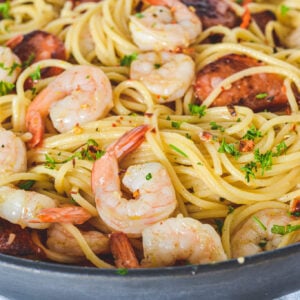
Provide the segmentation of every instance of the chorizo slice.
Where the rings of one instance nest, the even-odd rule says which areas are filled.
[[[256,112],[265,110],[278,111],[288,109],[288,100],[283,87],[283,78],[276,74],[262,73],[242,78],[233,83],[231,87],[222,91],[212,104],[212,106],[221,106],[236,105],[247,106]],[[230,54],[220,58],[206,66],[197,73],[194,89],[195,95],[199,102],[203,102],[207,97],[222,80],[235,73],[251,67],[261,66],[264,64],[253,58],[242,55]]]

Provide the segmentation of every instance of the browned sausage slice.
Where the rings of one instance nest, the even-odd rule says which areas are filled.
[[[271,111],[277,111],[288,108],[288,100],[283,87],[283,78],[276,74],[257,74],[245,77],[233,83],[231,87],[220,93],[211,106],[218,106],[239,105],[246,106],[256,111],[270,110]],[[264,64],[254,59],[246,56],[234,54],[230,54],[222,57],[206,66],[198,72],[194,88],[196,97],[202,103],[207,97],[220,82],[229,76],[235,73],[251,67],[260,66]]]

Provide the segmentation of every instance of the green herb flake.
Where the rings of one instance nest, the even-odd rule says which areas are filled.
[[[265,231],[268,229],[266,227],[257,216],[253,216],[253,220],[259,225],[259,227]]]
[[[269,95],[266,93],[260,93],[256,95],[256,99],[263,99],[267,97]]]
[[[161,66],[161,64],[157,63],[155,63],[154,66],[155,69],[159,69]]]
[[[51,169],[55,169],[55,167],[57,163],[54,159],[47,154],[45,154],[45,161],[46,159],[45,167]]]
[[[222,234],[223,224],[224,226],[224,221],[220,219],[216,219],[214,220],[217,230],[217,232],[220,234]]]
[[[265,249],[265,247],[267,244],[267,240],[263,239],[264,240],[261,240],[258,244],[261,249]]]
[[[121,59],[120,64],[122,66],[130,66],[133,61],[137,59],[138,55],[137,53],[134,53],[130,55],[126,55]]]
[[[144,16],[141,12],[139,12],[135,14],[136,17],[140,19],[145,17]]]
[[[218,150],[219,153],[227,153],[231,155],[237,159],[241,154],[237,149],[236,149],[234,144],[229,144],[225,142],[225,139],[223,139],[220,146]]]
[[[152,174],[150,173],[148,173],[145,178],[147,179],[145,180],[151,180],[152,178]]]
[[[171,124],[172,127],[178,129],[180,128],[181,124],[180,122],[172,121]]]
[[[208,124],[211,126],[211,130],[220,130],[222,132],[226,131],[224,130],[226,129],[222,126],[217,124],[217,123],[213,121]]]
[[[234,213],[232,212],[236,209],[232,206],[228,206],[228,214]]]
[[[185,136],[187,139],[192,139],[192,136],[188,133],[186,133]]]
[[[9,12],[10,8],[10,4],[9,1],[4,2],[6,3],[0,3],[0,14],[1,14],[3,19],[8,19],[10,18],[10,14]]]
[[[289,7],[283,4],[283,5],[280,6],[280,11],[282,16],[286,16],[286,15],[290,9]]]
[[[169,147],[178,153],[187,158],[188,157],[187,154],[174,145],[173,144],[169,144]]]
[[[18,187],[21,189],[26,190],[30,190],[36,181],[34,180],[25,180],[27,181],[23,181],[18,184]]]
[[[189,104],[189,110],[192,115],[199,115],[197,116],[201,117],[205,116],[207,107],[204,105]]]
[[[265,170],[270,170],[272,166],[273,162],[272,161],[272,157],[273,155],[271,150],[270,152],[270,150],[263,154],[259,152],[259,149],[256,149],[254,153],[254,157],[256,161],[260,163],[262,170],[262,175],[264,175]]]
[[[252,126],[249,130],[248,129],[246,133],[242,138],[242,139],[249,140],[255,140],[255,138],[263,137],[262,136],[262,135],[261,131],[257,130],[255,126]]]
[[[32,73],[31,72],[30,76],[33,81],[37,81],[37,80],[41,79],[41,73],[40,66],[37,66],[36,70]]]
[[[274,155],[272,156],[279,156],[284,153],[286,152],[287,148],[287,146],[285,142],[283,141],[281,142],[277,145],[276,146],[276,152],[272,154]]]
[[[284,235],[295,231],[300,230],[300,225],[291,225],[289,224],[285,226],[279,225],[274,225],[272,226],[271,231],[272,233],[277,234]]]
[[[23,62],[22,66],[23,68],[27,68],[28,66],[32,64],[35,58],[35,54],[33,53],[31,53],[27,59],[27,60]]]
[[[122,275],[123,276],[128,274],[128,269],[124,268],[118,268],[117,270],[117,274],[120,275]]]
[[[8,94],[15,88],[15,84],[8,82],[4,81],[0,81],[0,95],[3,96],[7,95]]]
[[[257,166],[256,162],[252,161],[248,163],[245,166],[241,167],[241,171],[242,170],[246,173],[245,178],[248,183],[250,181],[250,177],[255,178],[255,174],[254,171],[257,171]]]

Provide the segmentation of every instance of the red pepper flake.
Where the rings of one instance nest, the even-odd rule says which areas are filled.
[[[144,115],[147,117],[151,118],[153,115],[153,113],[145,113]]]
[[[294,124],[296,123],[292,124],[290,131],[293,132],[297,131],[296,130],[296,124]]]
[[[239,144],[239,151],[242,152],[249,152],[253,150],[255,145],[254,141],[252,140],[241,140]]]
[[[113,123],[112,122],[112,127],[117,127],[117,124]]]
[[[213,135],[209,132],[205,131],[201,132],[199,134],[200,141],[201,140],[205,142],[211,141],[213,139]]]
[[[298,198],[294,198],[290,203],[289,211],[292,213],[300,213],[300,197],[296,197]]]
[[[245,29],[248,28],[249,25],[251,20],[251,14],[249,9],[248,6],[245,6],[245,10],[243,15],[242,18],[242,22],[240,26],[240,27]]]

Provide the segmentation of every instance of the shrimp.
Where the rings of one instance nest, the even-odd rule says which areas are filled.
[[[21,61],[18,56],[14,54],[10,48],[6,47],[0,46],[0,82],[13,84],[16,80],[21,70]]]
[[[136,128],[121,137],[117,142],[110,146],[105,154],[95,162],[92,171],[92,188],[95,195],[96,206],[99,214],[102,219],[108,226],[114,230],[123,232],[129,236],[140,236],[144,228],[168,217],[174,210],[176,206],[176,198],[175,191],[170,178],[165,168],[159,162],[154,162],[130,166],[127,171],[123,179],[123,184],[132,192],[135,199],[129,201],[121,195],[118,160],[134,150],[143,142],[145,134],[149,129],[147,125],[143,125]]]
[[[138,47],[143,51],[152,50],[158,51],[163,50],[175,50],[179,48],[185,48],[195,41],[198,36],[201,32],[202,28],[201,22],[197,15],[179,0],[147,0],[152,5],[140,14],[132,15],[130,18],[129,28],[131,32],[133,40]]]
[[[46,88],[41,91],[31,103],[28,108],[26,116],[26,126],[28,131],[32,133],[32,138],[29,142],[29,147],[33,148],[41,144],[44,131],[44,126],[45,119],[49,113],[50,117],[55,128],[60,132],[65,132],[72,129],[75,125],[82,124],[99,119],[105,116],[113,106],[112,93],[112,88],[109,80],[103,71],[99,67],[87,66],[81,66],[73,66],[55,78]]]
[[[122,232],[113,232],[110,236],[110,248],[115,261],[115,264],[117,268],[137,268],[139,267],[139,263],[136,256],[132,246],[127,236],[127,235]]]
[[[46,243],[49,249],[59,253],[68,255],[73,256],[84,257],[85,255],[75,239],[62,225],[58,224],[52,224],[50,228],[47,231],[47,239]],[[109,253],[109,238],[100,232],[95,230],[85,231],[81,231],[81,233],[92,250],[96,254]]]
[[[173,101],[183,96],[188,88],[191,86],[195,76],[195,65],[190,56],[183,54],[177,54],[166,52],[150,52],[137,55],[137,59],[132,62],[130,68],[130,78],[134,80],[141,80],[151,93],[155,95],[157,102],[162,103]]]
[[[247,219],[244,223],[233,235],[231,241],[231,245],[232,257],[235,258],[247,256],[256,254],[261,252],[266,251],[272,250],[277,248],[282,238],[281,235],[272,233],[271,228],[272,230],[273,225],[277,225],[284,226],[288,224],[292,221],[292,218],[288,216],[287,211],[283,209],[270,209],[272,208],[259,211]]]
[[[22,172],[26,171],[27,167],[27,163],[26,148],[24,142],[11,131],[0,128],[0,163],[1,167],[0,170],[0,174],[11,173]]]
[[[0,217],[14,224],[19,224],[22,228],[27,227],[38,229],[44,229],[49,227],[51,222],[65,222],[82,223],[91,217],[82,207],[73,207],[73,210],[68,207],[57,207],[55,200],[45,195],[32,191],[22,190],[9,186],[0,186]],[[52,213],[55,208],[55,214]],[[41,214],[41,217],[38,215]]]
[[[171,218],[157,223],[144,229],[142,234],[144,254],[144,258],[141,262],[142,266],[152,267],[165,266],[171,266],[180,260],[184,260],[192,264],[200,264],[217,262],[226,260],[227,258],[222,245],[220,237],[212,226],[208,224],[204,224],[194,219],[179,215],[175,218]]]

